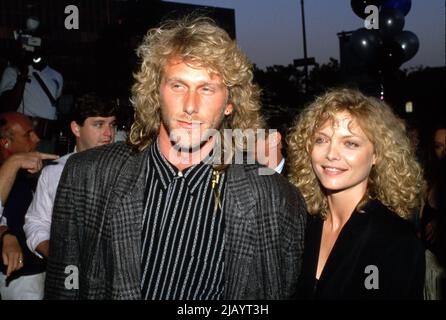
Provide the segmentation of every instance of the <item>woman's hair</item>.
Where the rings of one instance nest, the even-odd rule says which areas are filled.
[[[289,134],[288,166],[290,181],[299,188],[305,199],[310,214],[319,214],[325,218],[328,210],[327,199],[311,165],[311,153],[313,146],[314,135],[318,128],[328,120],[334,120],[335,114],[346,110],[358,124],[372,143],[376,157],[376,163],[370,172],[366,194],[356,208],[360,210],[368,199],[377,199],[403,218],[408,218],[412,209],[418,208],[424,189],[424,183],[422,169],[417,161],[406,132],[404,122],[395,115],[387,104],[375,98],[366,96],[357,90],[349,89],[333,89],[321,96],[303,110]]]
[[[129,136],[129,142],[140,151],[144,149],[155,140],[158,134],[161,120],[161,102],[159,94],[159,88],[163,73],[164,67],[170,59],[177,58],[194,67],[206,67],[211,74],[219,75],[228,89],[228,102],[234,106],[232,114],[224,118],[221,129],[232,129],[238,128],[243,130],[249,128],[255,129],[260,127],[262,122],[259,112],[260,106],[259,102],[260,92],[257,86],[253,84],[252,66],[246,57],[224,30],[217,26],[213,20],[203,17],[187,17],[182,19],[164,23],[161,27],[149,30],[136,52],[141,62],[140,70],[134,75],[136,81],[132,88],[132,99],[135,110],[135,118]]]

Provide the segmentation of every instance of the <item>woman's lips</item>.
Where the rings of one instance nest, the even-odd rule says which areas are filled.
[[[346,171],[348,170],[346,169],[330,166],[321,166],[324,172],[325,173],[329,175],[337,175],[341,174]]]

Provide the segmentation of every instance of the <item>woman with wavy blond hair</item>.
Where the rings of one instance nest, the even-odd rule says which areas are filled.
[[[408,219],[412,211],[419,206],[424,184],[421,169],[415,158],[402,121],[395,116],[388,105],[381,101],[351,89],[335,89],[319,97],[301,113],[289,137],[289,169],[291,181],[301,190],[311,217],[307,226],[303,268],[299,281],[299,297],[305,299],[371,299],[422,298],[424,275],[424,251]]]

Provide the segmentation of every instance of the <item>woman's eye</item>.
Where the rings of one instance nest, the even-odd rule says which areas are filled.
[[[327,140],[323,137],[316,137],[314,141],[316,144],[321,144],[325,142]]]
[[[347,141],[346,140],[345,145],[350,148],[355,148],[360,147],[358,146],[360,145],[355,142],[351,141]]]

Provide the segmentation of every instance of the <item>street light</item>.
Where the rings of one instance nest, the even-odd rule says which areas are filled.
[[[307,54],[306,35],[305,23],[304,4],[304,0],[301,0],[301,10],[302,22],[303,42],[304,55],[304,59],[307,60]],[[308,66],[306,63],[304,66],[305,83],[304,81],[305,89],[305,93],[307,93],[308,87]]]

